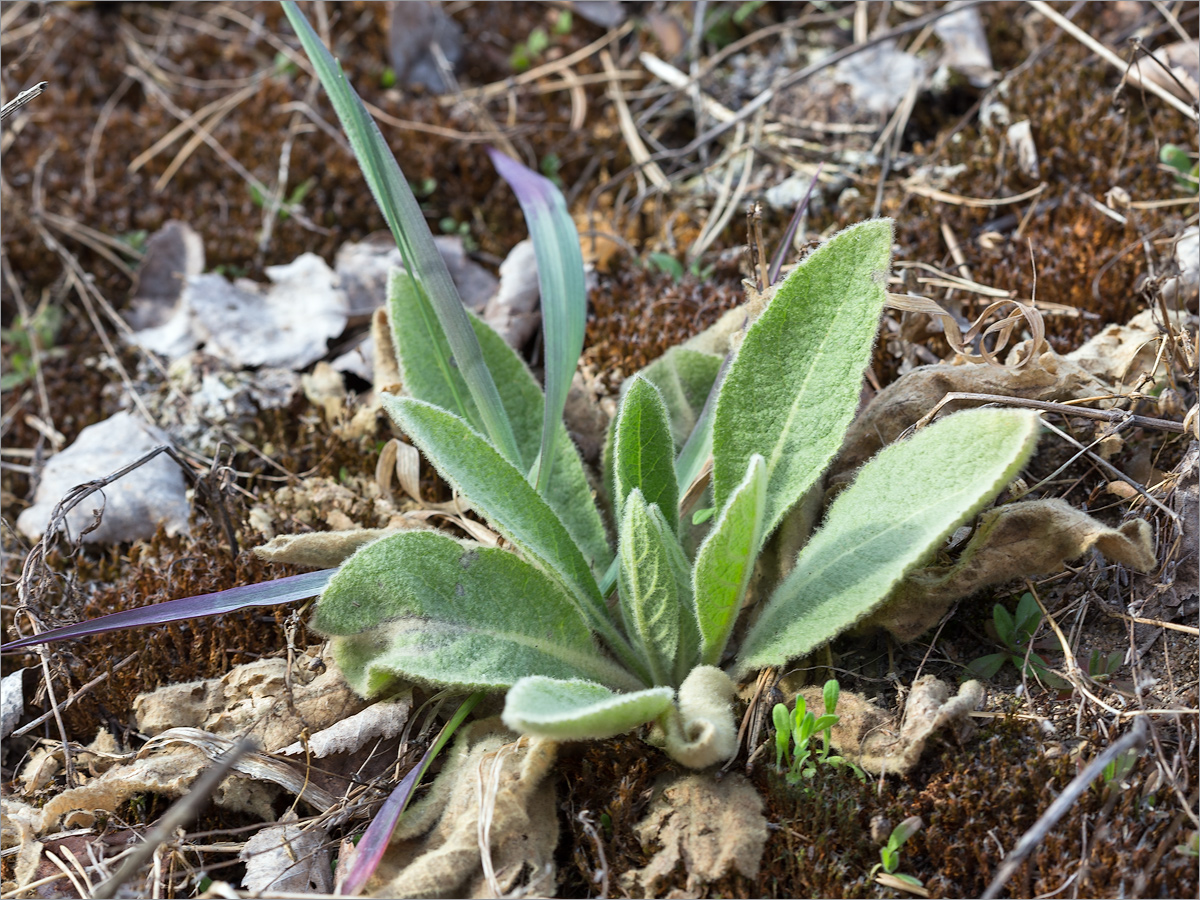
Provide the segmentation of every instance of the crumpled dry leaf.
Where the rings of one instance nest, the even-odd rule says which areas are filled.
[[[845,758],[874,774],[906,774],[915,768],[933,735],[945,731],[961,743],[975,730],[969,714],[983,702],[985,690],[979,681],[966,681],[952,697],[949,685],[928,674],[914,683],[907,699],[903,721],[897,732],[895,716],[853,692],[841,691],[836,711],[841,719],[831,730],[831,744]],[[821,686],[813,686],[800,690],[810,708],[820,709],[823,703]]]
[[[906,374],[881,391],[851,425],[841,452],[826,481],[832,487],[851,479],[863,464],[934,408],[950,392],[986,393],[1043,401],[1058,401],[1107,395],[1111,389],[1076,362],[1048,351],[1021,369],[996,367],[985,364],[954,365],[945,363],[920,367]],[[954,408],[962,408],[968,404],[964,402]]]
[[[42,811],[15,798],[5,797],[0,800],[0,846],[6,851],[18,847],[13,882],[5,881],[2,889],[7,895],[34,880],[42,854],[43,844],[35,838],[42,820]]]
[[[1163,334],[1161,326],[1161,313],[1155,309],[1148,309],[1138,314],[1125,325],[1110,325],[1065,357],[1098,378],[1103,379],[1114,386],[1129,385],[1143,375],[1153,371]],[[1183,311],[1175,311],[1170,315],[1175,331],[1195,329],[1197,319]]]
[[[1011,503],[985,514],[974,536],[953,565],[926,568],[909,575],[893,592],[886,603],[864,623],[866,627],[884,627],[900,641],[912,640],[936,625],[955,601],[985,587],[1019,576],[1056,572],[1063,564],[1095,548],[1109,560],[1145,572],[1156,567],[1152,526],[1140,518],[1128,521],[1115,530],[1059,499]]]
[[[622,874],[622,887],[634,896],[654,897],[661,886],[670,880],[678,865],[683,864],[687,876],[686,896],[698,896],[704,886],[734,871],[748,878],[757,878],[761,858],[768,835],[768,823],[763,814],[763,799],[742,775],[731,774],[718,781],[709,775],[691,775],[677,778],[655,794],[649,813],[635,831],[644,848],[657,844],[661,847],[645,868]]]
[[[396,529],[374,529],[361,528],[344,531],[330,532],[316,532],[275,536],[268,543],[252,550],[256,556],[269,562],[326,568],[338,566],[361,547],[386,535]]]
[[[306,744],[298,741],[278,751],[282,755],[293,755],[307,753],[319,759],[338,752],[352,753],[374,738],[390,738],[402,733],[412,707],[411,691],[406,691],[400,696],[375,703],[360,712],[346,718],[310,736]]]
[[[460,734],[449,760],[427,797],[408,810],[393,835],[393,842],[365,891],[374,897],[490,897],[511,895],[522,879],[527,879],[526,891],[550,893],[554,884],[554,852],[559,836],[554,784],[545,778],[557,756],[557,745],[553,742],[515,736],[487,720],[468,724]],[[433,826],[429,834],[419,841],[411,839]]]
[[[266,658],[234,668],[223,677],[160,688],[152,693],[139,695],[134,701],[134,712],[138,730],[152,736],[174,727],[194,727],[222,736],[251,736],[259,740],[266,751],[273,752],[296,741],[304,729],[314,734],[363,709],[367,705],[346,684],[331,657],[322,657],[317,646],[296,658],[288,685],[286,658]]]
[[[245,889],[262,894],[268,892],[302,892],[329,894],[333,887],[330,850],[326,845],[329,836],[326,828],[316,826],[304,828],[296,824],[297,816],[290,810],[277,824],[263,828],[250,838],[239,853],[239,858],[247,864],[242,884]]]

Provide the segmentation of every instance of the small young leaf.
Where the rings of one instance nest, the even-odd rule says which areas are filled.
[[[517,546],[533,562],[561,582],[576,601],[590,627],[602,636],[623,661],[641,676],[647,673],[613,624],[586,560],[557,516],[529,484],[522,473],[456,415],[421,401],[384,395],[383,407],[422,451],[451,486],[458,490],[498,531]]]
[[[457,369],[440,365],[439,343],[446,355],[450,350],[439,328],[428,326],[411,281],[402,270],[393,270],[389,282],[389,312],[404,387],[410,396],[453,412],[460,397],[468,410],[467,421],[479,431],[477,410]],[[467,312],[487,366],[497,384],[501,400],[511,421],[520,459],[510,461],[525,473],[529,471],[540,450],[542,412],[546,402],[540,386],[521,358],[488,324]],[[580,548],[595,573],[602,571],[613,559],[602,519],[592,499],[592,490],[577,449],[559,421],[560,434],[554,445],[556,459],[548,491],[543,496]]]
[[[999,492],[1015,476],[1034,449],[1038,426],[1037,415],[1014,410],[978,409],[953,414],[907,440],[889,446],[862,468],[855,482],[837,497],[822,527],[800,553],[794,569],[776,591],[743,643],[738,666],[739,675],[770,665],[781,665],[826,643],[879,606],[894,586],[938,547],[953,530]]]
[[[622,519],[625,500],[631,490],[639,489],[647,505],[656,503],[673,531],[678,533],[679,490],[676,480],[673,449],[667,409],[657,389],[647,380],[639,376],[634,378],[624,396],[617,419],[614,456],[615,500],[618,519]]]
[[[629,636],[647,663],[654,683],[658,685],[672,684],[676,659],[680,655],[681,607],[675,570],[669,555],[667,540],[675,540],[662,516],[653,516],[640,491],[634,487],[626,500],[619,541],[620,573],[620,609]]]
[[[724,380],[716,406],[713,428],[713,487],[716,506],[721,509],[745,475],[751,455],[760,454],[766,462],[768,482],[764,533],[769,535],[792,506],[804,495],[834,457],[858,406],[862,376],[870,357],[885,296],[885,281],[890,260],[892,229],[891,220],[873,220],[846,229],[816,250],[788,276],[757,320],[750,326]]]
[[[1007,653],[992,653],[976,659],[966,665],[966,670],[971,678],[983,681],[990,680],[1000,670],[1007,658]]]
[[[826,712],[827,715],[834,715],[840,694],[840,683],[835,679],[828,679],[823,688],[823,699]]]
[[[1040,624],[1042,615],[1040,608],[1032,593],[1026,592],[1021,597],[1018,604],[1017,612],[1014,618],[1016,631],[1021,633],[1023,643],[1033,636]]]
[[[719,664],[742,603],[762,540],[766,493],[766,469],[762,457],[755,455],[750,458],[748,471],[697,553],[694,571],[693,589],[702,642],[701,661],[709,665]]]
[[[1017,644],[1016,635],[1016,627],[1013,617],[1002,604],[996,603],[993,609],[993,623],[998,637],[1002,643],[1011,648],[1015,648]]]
[[[502,720],[506,726],[517,732],[560,740],[602,739],[627,732],[662,715],[671,705],[675,693],[670,687],[656,687],[625,694],[616,694],[598,684],[577,680],[560,680],[532,675],[519,681],[507,692]]]
[[[637,681],[597,649],[588,626],[570,596],[549,577],[511,552],[459,541],[436,531],[396,532],[361,549],[333,577],[317,605],[313,626],[318,632],[343,638],[335,643],[335,655],[344,674],[355,689],[368,696],[396,678],[472,690],[508,687],[527,674],[539,674],[560,678],[585,678],[624,688],[638,688]]]

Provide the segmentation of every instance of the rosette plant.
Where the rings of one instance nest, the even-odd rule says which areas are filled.
[[[567,392],[582,347],[586,301],[579,238],[560,193],[551,182],[497,152],[492,161],[517,194],[535,242],[546,356],[544,387],[500,336],[464,308],[399,166],[338,65],[293,3],[283,6],[326,89],[406,263],[389,281],[388,310],[405,396],[384,395],[383,408],[458,493],[507,543],[498,548],[432,531],[399,531],[361,548],[339,568],[152,608],[158,622],[319,595],[313,626],[331,639],[335,658],[351,685],[366,697],[381,694],[397,680],[471,693],[506,691],[503,720],[517,732],[564,740],[608,737],[651,724],[648,736],[684,765],[698,768],[724,760],[736,751],[734,679],[809,654],[871,614],[957,527],[995,497],[1029,459],[1039,422],[1028,412],[985,409],[959,412],[880,452],[839,495],[777,584],[760,584],[744,637],[731,646],[759,557],[789,512],[818,485],[854,417],[883,307],[892,240],[890,220],[870,220],[835,235],[801,262],[776,289],[727,360],[681,348],[633,379],[622,397],[612,434],[608,478],[615,548],[582,460],[561,422]],[[4,650],[148,622],[147,611],[132,611],[11,643]],[[698,495],[711,462],[711,518],[703,533],[683,509]]]
[[[1012,479],[1033,448],[1038,420],[1025,412],[990,410],[959,413],[880,453],[842,493],[733,653],[728,646],[764,543],[830,464],[855,413],[886,294],[892,232],[890,220],[868,221],[836,235],[795,268],[747,330],[723,377],[704,359],[635,378],[621,401],[612,441],[611,499],[617,540],[613,549],[582,462],[561,421],[567,390],[582,347],[586,299],[579,239],[561,195],[551,182],[493,151],[493,163],[517,193],[536,248],[546,349],[545,390],[502,338],[461,306],[398,166],[339,67],[291,3],[284,6],[337,110],[407,262],[389,283],[388,309],[405,396],[384,396],[384,409],[452,487],[508,544],[501,549],[431,531],[398,532],[359,549],[332,577],[317,603],[313,626],[332,638],[334,657],[353,687],[368,697],[401,680],[467,692],[506,691],[503,719],[515,731],[561,739],[602,738],[652,723],[651,737],[686,766],[701,767],[730,757],[737,747],[731,703],[735,677],[812,652],[880,606],[896,584]],[[713,521],[698,547],[680,510],[681,495],[697,481],[710,458]],[[685,425],[678,402],[669,405],[660,389],[708,392],[704,410]]]

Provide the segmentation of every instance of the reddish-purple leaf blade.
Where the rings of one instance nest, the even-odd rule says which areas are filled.
[[[50,630],[2,645],[0,651],[5,653],[36,645],[113,631],[218,615],[245,608],[283,604],[315,596],[321,592],[337,569],[333,568],[235,588],[215,593],[190,597],[115,613],[87,621]]]
[[[393,790],[378,811],[357,845],[350,869],[342,885],[338,886],[337,893],[342,896],[355,896],[361,891],[376,869],[390,842],[391,837],[416,787],[430,764],[474,707],[483,698],[483,693],[477,692],[466,699],[442,729],[437,738],[418,762]]]

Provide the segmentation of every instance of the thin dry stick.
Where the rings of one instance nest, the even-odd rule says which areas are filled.
[[[1064,17],[1042,0],[1027,0],[1028,5],[1098,55],[1115,68],[1123,72],[1128,79],[1136,85],[1154,94],[1193,121],[1200,121],[1200,115],[1195,108],[1189,106],[1155,81],[1142,77],[1139,62],[1128,63]]]
[[[610,53],[605,49],[600,52],[601,61],[605,71],[611,79],[606,93],[616,108],[619,126],[634,162],[639,165],[653,183],[665,193],[671,191],[671,182],[651,156],[638,132],[619,82],[616,78],[616,67]]]
[[[1148,740],[1148,728],[1143,718],[1138,718],[1129,732],[1113,743],[1086,767],[1062,792],[1005,858],[999,870],[980,900],[994,900],[1016,871],[1096,778],[1100,777],[1108,764],[1126,752],[1144,748]]]
[[[188,794],[175,803],[146,837],[145,842],[125,860],[113,875],[96,888],[94,896],[97,900],[108,900],[115,897],[119,888],[135,876],[144,863],[154,855],[159,846],[171,838],[176,830],[196,815],[241,756],[250,750],[252,745],[248,740],[242,739],[220,757],[196,780]]]
[[[1043,420],[1042,424],[1079,449],[1092,461],[1109,474],[1134,488],[1137,492],[1170,518],[1177,527],[1181,527],[1182,523],[1178,513],[1168,507],[1148,492],[1146,488],[1089,449],[1084,447],[1075,439],[1050,423]]]
[[[912,427],[917,431],[932,421],[945,405],[958,400],[997,403],[1031,408],[1110,422],[1119,422],[1127,420],[1133,425],[1178,434],[1186,433],[1183,423],[1131,414],[1122,410],[1099,410],[1062,403],[1035,400],[992,394],[965,392],[950,392],[927,414]]]
[[[688,156],[727,131],[737,123],[742,122],[770,103],[777,94],[794,86],[844,59],[877,45],[914,31],[918,31],[926,25],[947,15],[978,5],[983,0],[968,0],[959,4],[953,4],[889,30],[880,32],[870,39],[835,52],[787,77],[762,92],[738,111],[734,119],[719,124],[700,135],[684,147],[670,154],[677,157]]]

